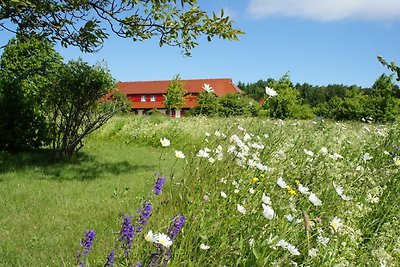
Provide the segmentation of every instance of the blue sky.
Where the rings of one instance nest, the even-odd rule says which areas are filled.
[[[371,86],[381,73],[390,73],[377,61],[376,56],[380,54],[389,61],[394,60],[400,64],[400,0],[227,0],[199,0],[200,7],[208,11],[219,11],[222,7],[235,22],[235,26],[246,32],[238,41],[228,41],[216,39],[209,43],[202,36],[199,40],[200,46],[192,50],[192,57],[183,57],[179,49],[175,47],[159,47],[157,40],[153,40],[135,43],[129,40],[113,37],[107,40],[102,50],[94,54],[84,54],[72,46],[67,49],[56,48],[67,60],[80,57],[92,63],[104,60],[114,77],[119,81],[164,80],[170,79],[178,74],[184,79],[209,78],[231,78],[236,82],[255,82],[261,79],[273,78],[278,79],[288,71],[294,84],[306,82],[316,85],[338,84],[355,85],[366,87]]]

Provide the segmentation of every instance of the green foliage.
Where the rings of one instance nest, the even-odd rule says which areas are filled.
[[[190,110],[193,115],[195,115],[218,116],[221,106],[218,97],[216,96],[214,92],[210,92],[204,91],[199,94],[199,96],[197,102],[198,105],[194,107]]]
[[[0,89],[0,130],[1,134],[0,143],[0,149],[13,150],[20,150],[38,147],[45,144],[48,140],[48,128],[45,110],[46,99],[49,93],[48,88],[53,81],[58,68],[62,63],[62,59],[60,55],[54,51],[53,46],[48,42],[44,42],[34,37],[26,39],[21,37],[19,38],[10,40],[3,53],[0,62],[0,68],[1,72],[0,77],[1,82]]]
[[[219,103],[220,107],[219,114],[221,116],[227,117],[234,116],[257,116],[258,112],[260,108],[258,103],[248,98],[243,95],[236,93],[230,93],[223,96],[219,97]]]
[[[372,91],[371,94],[375,96],[389,97],[393,95],[394,87],[395,89],[395,84],[393,80],[393,76],[391,75],[382,74],[375,82],[372,87]]]
[[[30,34],[35,33],[50,40],[59,42],[64,46],[74,45],[78,47],[85,52],[92,52],[98,50],[111,33],[119,37],[132,39],[134,41],[141,41],[155,37],[159,37],[159,44],[177,46],[181,48],[186,55],[190,50],[197,45],[196,39],[201,35],[205,35],[209,41],[214,37],[230,40],[237,40],[242,31],[233,28],[231,19],[221,11],[220,15],[213,13],[211,17],[204,11],[199,8],[196,0],[180,0],[180,6],[175,0],[125,1],[70,1],[62,2],[54,0],[39,1],[17,0],[0,1],[0,25],[13,25],[19,34]],[[105,28],[104,25],[111,25]]]
[[[214,92],[201,92],[197,101],[198,105],[191,109],[193,115],[219,116],[223,117],[238,116],[257,116],[261,107],[257,102],[250,98],[242,94],[236,93],[231,93],[218,97],[216,96]]]
[[[50,94],[48,99],[51,139],[52,147],[60,157],[69,158],[83,146],[83,138],[100,127],[119,111],[130,107],[129,101],[121,94],[114,94],[112,97],[106,98],[103,97],[108,94],[114,89],[115,85],[113,78],[107,69],[100,65],[91,66],[81,60],[76,61],[71,61],[60,69],[56,82],[52,85]]]
[[[282,119],[289,118],[307,119],[315,116],[337,120],[357,120],[369,118],[368,120],[385,122],[392,121],[398,118],[400,114],[400,91],[398,86],[394,83],[392,75],[387,75],[383,74],[379,77],[371,88],[362,88],[354,85],[348,86],[335,84],[326,86],[314,86],[306,83],[293,86],[287,73],[278,81],[271,79],[265,81],[261,80],[251,84],[247,84],[239,83],[240,88],[248,95],[258,100],[266,86],[272,88],[278,92],[278,96],[265,96],[263,108],[258,115],[263,117],[267,116]]]
[[[177,74],[171,81],[166,91],[166,95],[164,95],[164,104],[167,110],[171,111],[172,110],[177,110],[181,108],[185,103],[186,101],[185,97],[187,93],[187,92],[184,88],[183,83],[180,78]]]
[[[360,120],[366,118],[370,118],[369,120],[386,122],[395,120],[400,113],[400,103],[396,95],[396,88],[397,88],[393,82],[393,77],[382,74],[375,82],[371,89],[362,89],[355,87],[348,87],[342,96],[338,94],[331,98],[326,103],[319,103],[316,107],[315,111],[318,116],[320,116],[337,120]]]
[[[269,86],[277,91],[277,95],[270,98],[266,101],[267,108],[270,110],[271,117],[280,119],[291,118],[296,118],[303,119],[315,117],[311,109],[308,105],[302,105],[300,101],[300,92],[293,88],[292,83],[288,74],[285,74],[280,80],[276,81],[271,81]]]
[[[400,81],[400,67],[396,65],[397,64],[393,61],[392,60],[389,64],[382,56],[377,56],[378,59],[382,65],[386,67],[390,70],[397,75],[396,81]]]
[[[86,135],[100,127],[114,114],[128,108],[129,104],[125,96],[118,92],[114,92],[106,97],[114,87],[114,82],[108,71],[100,66],[91,66],[81,61],[71,62],[63,65],[61,56],[57,54],[50,43],[34,37],[26,38],[19,35],[19,39],[10,41],[3,54],[0,63],[1,72],[0,81],[0,108],[1,114],[0,133],[0,149],[13,150],[19,150],[39,147],[50,143],[59,156],[68,158],[81,148],[83,139]]]
[[[251,97],[255,100],[258,101],[263,98],[264,98],[265,94],[265,87],[271,84],[273,80],[271,78],[266,81],[262,80],[258,80],[257,82],[253,83],[249,83],[245,84],[240,82],[238,83],[238,87],[247,95]]]

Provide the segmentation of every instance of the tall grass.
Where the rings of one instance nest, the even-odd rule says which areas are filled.
[[[24,168],[17,163],[24,155],[2,155],[1,192],[5,196],[2,225],[6,226],[0,232],[2,242],[1,257],[3,265],[64,266],[72,265],[79,240],[87,229],[96,229],[96,236],[88,260],[88,266],[102,266],[120,234],[121,211],[135,215],[144,200],[151,200],[154,207],[150,219],[139,236],[135,237],[128,260],[118,253],[115,266],[133,264],[140,260],[147,266],[157,245],[143,239],[149,230],[166,233],[173,216],[180,213],[186,217],[186,223],[171,247],[170,266],[391,266],[397,266],[400,255],[400,227],[398,223],[400,197],[398,193],[400,186],[398,178],[400,149],[399,142],[399,124],[340,123],[327,121],[281,121],[240,118],[216,119],[199,117],[176,120],[159,117],[120,117],[112,120],[91,136],[82,156],[72,163],[45,163],[41,160],[26,159]],[[162,195],[158,197],[150,197],[156,171],[168,177]],[[159,138],[168,138],[171,142],[170,147],[161,147]],[[174,154],[175,149],[185,153],[185,159],[177,159]],[[25,220],[19,221],[20,211],[25,213]],[[33,245],[24,250],[30,241]]]

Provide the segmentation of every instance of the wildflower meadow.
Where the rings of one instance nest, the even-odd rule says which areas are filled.
[[[120,116],[112,119],[96,132],[90,135],[84,150],[71,162],[44,162],[41,152],[14,155],[6,152],[1,153],[0,191],[2,195],[2,208],[0,219],[0,266],[400,266],[400,194],[399,170],[400,166],[400,126],[397,122],[385,124],[367,122],[339,122],[319,120],[276,120],[257,118],[221,118],[189,117],[176,120],[171,118],[152,116],[144,117]]]

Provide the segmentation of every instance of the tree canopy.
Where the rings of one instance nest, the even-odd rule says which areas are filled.
[[[54,51],[52,45],[48,42],[44,42],[35,38],[23,39],[11,39],[0,58],[0,149],[5,149],[13,151],[40,146],[47,143],[48,139],[47,133],[48,129],[45,106],[48,93],[47,89],[54,79],[58,69],[62,63],[62,57]]]
[[[231,40],[236,40],[242,31],[233,28],[232,22],[229,17],[225,15],[222,9],[219,15],[214,13],[210,16],[204,11],[200,9],[196,0],[126,0],[120,1],[98,0],[0,0],[0,29],[20,34],[35,35],[60,43],[64,46],[76,46],[85,52],[94,52],[101,48],[104,41],[112,34],[135,41],[141,41],[158,36],[160,45],[179,46],[185,54],[189,55],[191,49],[198,45],[195,39],[204,34],[210,42],[213,37]]]
[[[188,92],[184,89],[184,85],[179,76],[178,74],[177,77],[176,75],[168,86],[166,93],[164,96],[164,103],[168,111],[180,109],[185,103],[186,101],[185,96]]]

